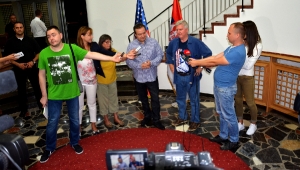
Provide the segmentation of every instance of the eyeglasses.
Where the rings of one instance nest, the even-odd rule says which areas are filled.
[[[114,42],[111,40],[107,40],[103,42],[107,44],[112,44]]]

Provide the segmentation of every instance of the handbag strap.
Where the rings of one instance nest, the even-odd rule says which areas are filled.
[[[72,48],[72,46],[69,42],[69,46],[72,53],[74,65],[75,66],[76,74],[79,81],[80,79],[78,73],[76,60],[75,57],[74,52]]]

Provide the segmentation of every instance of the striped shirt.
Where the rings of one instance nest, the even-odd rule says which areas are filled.
[[[162,59],[163,55],[163,52],[160,46],[156,40],[148,37],[145,41],[144,43],[140,43],[137,39],[133,40],[128,46],[127,49],[127,53],[131,50],[136,48],[140,46],[142,48],[138,51],[139,55],[133,60],[129,59],[126,60],[126,64],[133,70],[134,78],[135,78],[137,82],[142,83],[149,82],[153,82],[156,80],[157,76],[157,67],[160,63]],[[144,62],[148,61],[148,59],[151,63],[151,67],[148,69],[142,69],[141,66]]]

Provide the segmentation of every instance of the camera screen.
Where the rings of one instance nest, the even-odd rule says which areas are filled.
[[[112,155],[110,156],[112,169],[115,170],[131,170],[140,169],[144,169],[144,158],[143,154],[124,154],[120,155]]]
[[[147,150],[125,150],[127,151],[121,150],[112,150],[107,152],[106,157],[107,161],[107,165],[108,169],[113,170],[141,170],[145,168],[145,162],[144,162],[147,156]]]

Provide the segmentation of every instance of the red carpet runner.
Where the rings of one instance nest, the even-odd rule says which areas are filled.
[[[218,144],[211,142],[204,138],[194,135],[173,130],[166,130],[162,131],[155,128],[133,128],[135,129],[118,130],[93,136],[80,140],[80,144],[84,149],[84,153],[77,155],[69,145],[55,151],[47,162],[43,164],[38,162],[29,169],[32,170],[53,170],[57,169],[64,170],[106,170],[106,159],[105,154],[108,149],[125,149],[148,148],[148,153],[153,152],[164,152],[166,145],[170,142],[178,142],[182,144],[184,139],[184,146],[191,152],[197,153],[203,151],[202,141],[204,145],[204,150],[210,152],[214,163],[217,167],[227,170],[235,170],[240,169],[245,170],[250,169],[246,163],[245,163],[233,153],[229,151],[221,151]]]

